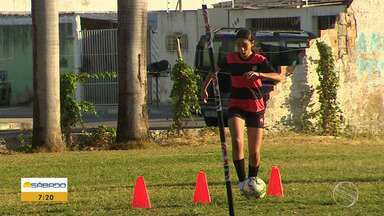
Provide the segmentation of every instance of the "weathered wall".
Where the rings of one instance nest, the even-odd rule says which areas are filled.
[[[345,13],[341,14],[338,27],[338,40],[337,65],[341,73],[341,87],[339,93],[340,100],[348,125],[351,125],[353,129],[374,131],[383,130],[384,126],[384,26],[384,20],[381,15],[384,10],[384,6],[380,0],[355,0]]]
[[[311,59],[307,58],[311,55],[310,53],[317,52],[316,47],[312,44],[310,48],[306,50],[306,55],[301,55],[300,58],[299,64],[293,67],[282,67],[281,72],[287,74],[286,79],[275,86],[275,90],[271,94],[271,98],[268,103],[266,115],[266,125],[269,130],[278,131],[291,129],[302,130],[310,130],[317,120],[309,116],[320,106],[314,102],[317,101],[317,96],[314,90],[319,83],[316,72],[316,66]],[[313,73],[309,71],[315,71]]]
[[[307,115],[319,108],[317,91],[310,91],[320,84],[316,72],[319,55],[316,45],[316,40],[323,41],[332,47],[335,60],[335,68],[340,77],[340,86],[338,90],[338,100],[345,119],[345,126],[353,131],[374,133],[383,131],[384,125],[384,20],[380,18],[384,7],[379,0],[355,0],[346,11],[340,14],[336,28],[322,32],[321,37],[311,42],[311,46],[306,50],[306,54],[303,59],[304,67],[296,67],[294,73],[277,86],[276,94],[270,103],[266,119],[271,128],[287,129],[286,125],[300,129],[303,125],[303,120],[316,121],[316,119],[311,118]]]

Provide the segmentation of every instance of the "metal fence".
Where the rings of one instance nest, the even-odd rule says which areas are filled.
[[[84,30],[80,32],[81,44],[81,65],[80,72],[94,73],[113,72],[118,72],[118,59],[117,36],[117,29],[100,29],[98,30]],[[117,77],[113,79],[94,79],[87,82],[82,85],[81,98],[96,105],[118,105],[118,82]],[[148,73],[147,85],[148,103],[152,104],[153,100],[152,87],[152,76]],[[158,59],[158,45],[156,43],[155,55],[151,54],[154,59]]]
[[[117,55],[118,51],[117,46],[117,29],[103,29],[101,30],[84,30],[80,32],[82,54],[81,55],[81,72],[86,72],[91,74],[95,73],[110,72],[117,72],[118,68],[118,60]],[[82,93],[82,99],[91,102],[96,105],[116,105],[118,102],[118,83],[116,78],[110,78],[108,79],[93,79],[83,84]]]

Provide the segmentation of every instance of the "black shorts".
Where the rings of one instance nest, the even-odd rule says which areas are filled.
[[[257,128],[264,128],[264,111],[260,112],[250,112],[244,111],[238,108],[229,108],[228,111],[228,119],[235,117],[238,117],[244,119],[246,127]]]

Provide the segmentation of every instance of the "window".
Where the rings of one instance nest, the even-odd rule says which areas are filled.
[[[177,49],[177,38],[180,38],[180,42],[181,50],[183,51],[188,50],[188,38],[186,34],[178,33],[174,33],[169,35],[166,37],[166,47],[169,52],[175,52]]]
[[[247,28],[249,28],[255,31],[276,30],[299,30],[301,29],[300,22],[300,17],[285,17],[283,18],[258,18],[248,19],[246,20],[246,24]]]
[[[318,22],[319,30],[331,29],[335,28],[336,18],[336,16],[319,16],[318,18]]]

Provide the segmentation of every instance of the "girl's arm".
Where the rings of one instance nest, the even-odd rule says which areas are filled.
[[[219,69],[217,72],[212,72],[214,71],[209,72],[206,78],[203,83],[201,90],[201,96],[203,100],[204,103],[207,103],[208,98],[208,94],[207,89],[211,81],[216,82],[215,77],[216,77],[215,73],[218,73]]]
[[[285,77],[284,76],[283,74],[277,73],[276,72],[270,73],[254,72],[258,75],[255,75],[263,79],[267,79],[280,82],[281,81],[283,81]]]
[[[258,77],[262,79],[267,79],[275,81],[279,81],[277,82],[284,80],[284,75],[279,73],[274,72],[272,73],[266,73],[260,72],[250,71],[246,73],[245,72],[244,77],[248,79],[253,79],[254,77]]]
[[[206,78],[203,83],[202,88],[201,90],[204,91],[206,91],[210,83],[213,79],[215,75],[214,76],[214,72],[209,72]]]
[[[216,75],[220,70],[220,68],[219,67],[215,67],[217,68],[215,73],[214,71],[209,72],[206,78],[203,83],[202,90],[205,90],[206,91],[211,81],[216,82]]]

